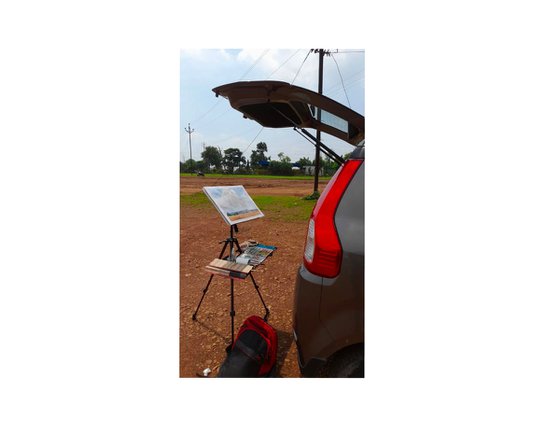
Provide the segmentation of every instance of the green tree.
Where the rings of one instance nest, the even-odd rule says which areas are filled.
[[[195,166],[196,170],[202,172],[203,172],[207,171],[208,167],[208,166],[204,160],[198,160],[200,161],[196,161]]]
[[[236,172],[238,174],[252,174],[252,172],[253,172],[251,168],[250,161],[248,160],[244,157],[243,156],[240,164],[239,167]]]
[[[306,157],[301,157],[296,163],[302,168],[305,166],[312,166],[315,164],[310,159]]]
[[[253,150],[250,157],[250,163],[252,167],[258,167],[260,162],[269,161],[271,157],[267,157],[265,154],[267,151],[267,146],[265,142],[259,142],[256,146],[256,150]]]
[[[291,163],[289,163],[278,161],[271,161],[269,165],[269,170],[270,174],[274,175],[278,175],[289,176],[293,175],[293,172]]]
[[[339,166],[339,164],[333,160],[326,156],[320,160],[320,165],[323,169],[323,175],[327,176],[331,176],[338,170]]]
[[[213,167],[217,169],[221,167],[223,158],[222,153],[217,147],[211,146],[206,146],[206,148],[202,151],[201,156],[207,167]]]
[[[195,160],[191,159],[189,159],[185,161],[183,165],[184,169],[184,172],[190,173],[194,172],[196,167],[196,163]]]
[[[237,148],[229,148],[224,151],[223,164],[231,174],[234,172],[235,168],[239,168],[241,165],[245,165],[246,161],[241,151]]]
[[[281,163],[291,163],[291,161],[290,157],[286,156],[283,152],[281,152],[278,154],[278,158]]]

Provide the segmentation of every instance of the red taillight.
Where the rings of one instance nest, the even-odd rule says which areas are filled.
[[[334,220],[336,211],[340,201],[353,176],[361,165],[364,160],[349,160],[343,164],[332,178],[323,192],[314,208],[309,222],[307,239],[304,254],[304,266],[311,272],[322,277],[333,278],[339,274],[342,260],[342,249]]]

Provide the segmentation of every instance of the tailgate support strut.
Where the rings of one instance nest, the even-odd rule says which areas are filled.
[[[305,137],[312,140],[313,143],[319,143],[321,151],[328,157],[340,165],[344,164],[344,159],[337,154],[323,143],[317,140],[315,136],[314,136],[306,130],[302,128],[298,128],[294,127],[293,129],[297,132],[301,134]]]

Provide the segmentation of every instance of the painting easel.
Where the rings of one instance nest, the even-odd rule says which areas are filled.
[[[244,279],[248,275],[251,279],[256,291],[265,310],[264,320],[267,321],[269,313],[269,310],[263,298],[259,288],[250,270],[245,277],[237,276],[233,270],[229,270],[230,284],[230,306],[231,328],[231,345],[227,348],[229,348],[233,345],[234,337],[234,319],[235,315],[234,294],[234,279]],[[238,228],[236,224],[230,225],[230,237],[223,241],[224,245],[218,258],[223,259],[225,253],[229,248],[229,254],[225,259],[231,262],[235,262],[236,256],[242,253],[242,249],[239,245],[238,240],[234,234],[238,232]],[[193,315],[192,316],[192,320],[196,320],[196,317],[204,298],[215,275],[218,274],[211,273],[210,277],[206,286],[203,290],[203,294]],[[229,271],[225,267],[223,271]]]
[[[203,191],[219,212],[223,219],[230,226],[230,237],[225,239],[219,258],[205,267],[211,274],[206,286],[203,290],[202,296],[191,320],[196,320],[197,314],[215,275],[219,275],[229,277],[230,283],[230,307],[231,329],[231,344],[226,351],[232,347],[234,340],[234,320],[235,314],[234,291],[234,281],[243,280],[249,276],[265,310],[264,321],[268,320],[269,310],[265,303],[259,288],[251,272],[253,266],[243,265],[236,263],[237,256],[243,252],[235,235],[238,231],[237,224],[262,217],[264,216],[242,185],[221,187],[215,186],[203,187]],[[227,264],[222,260],[227,260]]]

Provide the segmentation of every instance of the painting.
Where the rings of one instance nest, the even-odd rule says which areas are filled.
[[[263,217],[264,215],[260,210],[252,199],[248,194],[243,186],[214,186],[210,187],[203,187],[204,192],[219,212],[228,225],[232,225]]]

